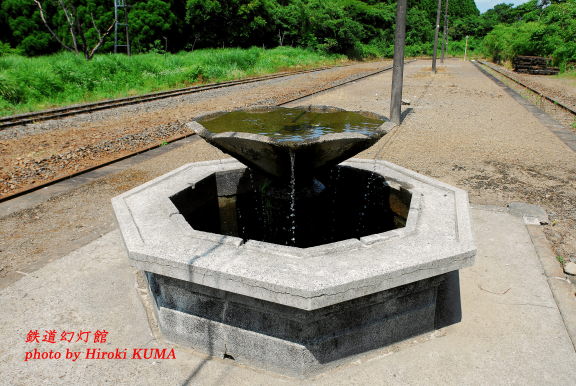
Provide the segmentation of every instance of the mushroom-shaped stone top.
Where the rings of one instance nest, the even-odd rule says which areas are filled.
[[[387,133],[387,118],[371,112],[357,111],[347,111],[339,108],[326,106],[308,106],[291,108],[266,106],[212,113],[201,116],[186,125],[208,142],[251,168],[275,177],[288,178],[292,175],[300,177],[313,175],[317,169],[333,166],[353,156],[369,147]]]

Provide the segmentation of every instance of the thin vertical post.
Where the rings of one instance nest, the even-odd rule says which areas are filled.
[[[114,53],[117,53],[118,35],[118,7],[117,0],[114,0],[114,19],[115,23],[114,28]]]
[[[445,7],[444,19],[443,36],[442,46],[441,53],[441,63],[445,63],[444,62],[445,51],[447,51],[447,44],[448,24],[448,8],[449,0],[446,0]]]
[[[399,125],[401,122],[401,107],[403,82],[404,54],[406,22],[407,0],[398,0],[397,4],[396,23],[393,64],[392,84],[390,112],[390,118],[392,122]]]
[[[465,47],[464,56],[464,60],[465,62],[467,58],[467,54],[468,40],[469,36],[466,36]]]
[[[436,19],[435,34],[433,48],[432,66],[432,70],[435,74],[437,71],[436,64],[437,56],[438,38],[440,26],[439,23],[440,23],[441,9],[441,4],[442,0],[438,0],[437,11]]]
[[[128,6],[127,0],[114,0],[114,16],[115,20],[114,31],[114,53],[118,53],[118,47],[125,47],[127,55],[130,56],[131,53],[129,36],[128,17]],[[119,44],[118,31],[118,27],[124,27],[124,44]],[[119,18],[123,18],[123,22],[120,22]],[[122,15],[119,14],[122,13]]]
[[[129,6],[126,0],[124,3],[124,15],[125,33],[126,51],[128,56],[131,56],[131,50],[129,36],[128,14],[128,8]]]

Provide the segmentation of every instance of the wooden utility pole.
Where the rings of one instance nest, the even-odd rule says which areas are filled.
[[[469,36],[466,36],[465,46],[464,57],[464,61],[466,61],[467,55],[468,40]]]
[[[440,21],[441,9],[441,1],[443,0],[438,0],[438,2],[436,20],[435,34],[433,48],[432,69],[432,70],[435,74],[437,71],[436,65],[438,40],[439,30],[440,26],[439,25]]]
[[[449,0],[446,0],[445,7],[444,19],[443,36],[442,46],[441,53],[441,63],[445,63],[444,62],[445,51],[447,51],[447,44],[448,24],[448,8]]]
[[[399,125],[401,122],[401,110],[402,96],[403,80],[404,58],[405,35],[406,25],[407,0],[397,0],[396,26],[394,48],[392,84],[390,112],[390,118],[392,122]]]

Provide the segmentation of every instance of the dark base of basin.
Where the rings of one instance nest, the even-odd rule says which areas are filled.
[[[297,309],[152,273],[147,274],[157,320],[161,331],[168,340],[199,350],[212,356],[233,359],[242,363],[293,376],[304,377],[326,369],[351,356],[392,344],[413,336],[461,321],[458,270],[359,298],[311,311]]]

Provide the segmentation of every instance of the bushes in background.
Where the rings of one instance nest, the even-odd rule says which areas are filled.
[[[130,56],[109,54],[96,55],[91,61],[86,61],[81,56],[66,52],[52,55],[32,58],[13,55],[0,56],[0,115],[4,115],[80,102],[138,94],[169,88],[182,87],[196,83],[217,81],[275,72],[286,68],[315,66],[336,63],[344,59],[341,55],[329,55],[298,48],[286,47],[278,47],[269,51],[261,48],[239,49],[213,49],[197,50],[192,53],[164,54],[149,53]]]

